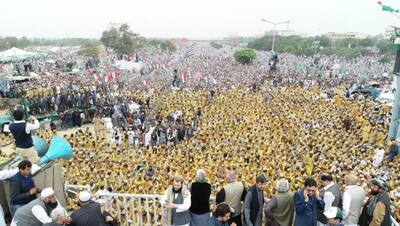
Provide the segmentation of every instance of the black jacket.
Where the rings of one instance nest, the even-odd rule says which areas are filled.
[[[76,211],[71,214],[72,221],[69,226],[103,226],[103,218],[101,212],[100,204],[95,202],[90,201],[88,204],[83,205],[80,209]]]

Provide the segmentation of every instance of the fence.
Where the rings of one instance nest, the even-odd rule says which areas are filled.
[[[111,193],[109,194],[101,194],[102,198],[110,199],[114,200],[112,203],[108,204],[107,209],[110,213],[118,219],[122,226],[155,226],[162,225],[162,212],[164,208],[160,201],[163,195],[135,194],[131,194]],[[65,192],[76,194],[78,191],[85,190],[90,192],[90,186],[86,185],[73,185],[65,184]],[[392,216],[392,226],[400,226]],[[211,197],[212,205],[214,205],[215,197]]]

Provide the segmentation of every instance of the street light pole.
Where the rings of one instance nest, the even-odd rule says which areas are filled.
[[[277,25],[283,24],[287,24],[287,26],[290,22],[291,21],[287,21],[276,23],[268,20],[262,19],[261,20],[261,21],[271,24],[274,26],[273,35],[272,47],[272,51],[274,51],[275,45],[275,40],[277,28]]]
[[[273,38],[272,47],[272,51],[274,51],[275,44],[276,30],[276,24],[274,24]]]

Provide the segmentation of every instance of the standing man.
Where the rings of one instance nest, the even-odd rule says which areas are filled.
[[[390,199],[387,193],[387,188],[386,178],[383,176],[379,176],[372,180],[370,185],[371,191],[371,196],[364,206],[358,223],[361,226],[391,226],[390,209]]]
[[[321,194],[320,194],[325,204],[324,211],[328,211],[331,207],[339,207],[341,203],[341,195],[340,188],[338,184],[333,182],[333,176],[327,173],[323,173],[321,176],[321,185],[324,186],[322,191]],[[318,217],[318,224],[321,226],[325,225],[329,222],[328,221],[327,217],[323,214],[323,211],[320,211]]]
[[[395,156],[398,155],[399,151],[399,143],[400,143],[397,139],[397,141],[392,141],[387,156],[389,162],[392,162]]]
[[[235,222],[237,226],[242,226],[242,211],[241,213],[242,207],[242,202],[244,199],[246,192],[245,187],[243,183],[236,180],[236,176],[234,172],[235,171],[229,170],[226,173],[226,177],[225,179],[227,183],[217,194],[216,199],[216,203],[218,204],[224,202],[228,204],[234,211],[233,216],[229,221],[229,225],[233,222]]]
[[[277,181],[276,188],[276,194],[266,203],[264,212],[266,216],[271,216],[271,222],[266,226],[292,226],[294,213],[294,196],[293,192],[289,192],[290,185],[287,179],[281,179]]]
[[[265,189],[267,185],[267,179],[262,175],[256,177],[256,184],[249,188],[249,192],[247,194],[245,198],[244,205],[244,219],[246,226],[261,226],[262,224],[262,219],[264,203],[264,197],[263,192]]]
[[[316,181],[312,178],[307,178],[304,184],[304,188],[296,192],[294,197],[295,207],[295,221],[294,226],[317,226],[317,218],[318,212],[323,211],[325,206],[324,201],[320,197]]]
[[[31,170],[32,172],[32,166],[31,162],[27,160],[22,160],[18,165],[19,172],[14,175],[11,179],[10,184],[10,202],[11,212],[13,216],[17,210],[17,209],[27,204],[36,198],[36,196],[39,190],[36,186],[32,178]]]
[[[364,199],[365,199],[365,193],[364,189],[360,186],[357,185],[358,181],[358,179],[355,175],[351,174],[344,176],[344,179],[346,186],[345,190],[343,194],[343,222],[345,226],[357,226],[358,224],[360,214]]]
[[[35,117],[31,116],[30,119],[34,122],[33,124],[29,123],[24,120],[24,112],[20,109],[16,109],[13,114],[14,118],[14,122],[10,124],[9,128],[15,140],[16,149],[16,153],[20,155],[22,159],[31,161],[32,163],[36,163],[39,161],[39,157],[36,151],[33,146],[33,142],[31,134],[31,131],[39,129],[40,125],[39,121]]]
[[[89,226],[102,225],[103,220],[101,211],[101,207],[99,203],[93,201],[92,202],[90,193],[83,191],[84,192],[80,192],[79,197],[78,205],[80,206],[80,209],[75,211],[71,215],[71,222],[69,226]]]
[[[191,226],[203,226],[208,224],[210,216],[210,206],[209,201],[211,193],[211,185],[206,182],[205,175],[205,171],[202,169],[198,169],[196,175],[196,182],[192,183],[190,190],[191,192],[191,205],[190,209],[191,221]]]
[[[191,205],[191,194],[187,189],[185,184],[183,178],[179,176],[175,176],[173,179],[173,185],[168,187],[163,196],[160,204],[164,206],[164,210],[162,216],[163,225],[172,226],[189,226],[190,222],[190,213],[189,209]]]

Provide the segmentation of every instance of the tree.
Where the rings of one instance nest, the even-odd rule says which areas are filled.
[[[131,31],[128,24],[123,24],[119,26],[114,26],[110,28],[110,29],[103,32],[101,37],[100,40],[105,46],[113,49],[116,53],[123,54],[127,54],[132,53],[135,49],[139,48],[141,43],[139,35]]]
[[[210,45],[214,48],[219,49],[223,47],[222,45],[216,42],[211,42]]]
[[[80,54],[85,56],[98,58],[98,57],[100,53],[100,48],[98,44],[90,43],[86,44],[85,44],[80,51]]]
[[[392,59],[391,55],[387,54],[383,55],[379,60],[379,63],[389,63]]]
[[[171,41],[167,40],[168,41],[165,41],[160,44],[160,48],[164,50],[164,51],[168,51],[172,52],[176,51],[176,47]]]
[[[250,64],[256,57],[256,53],[251,49],[243,49],[235,52],[234,55],[235,60],[242,64]]]

